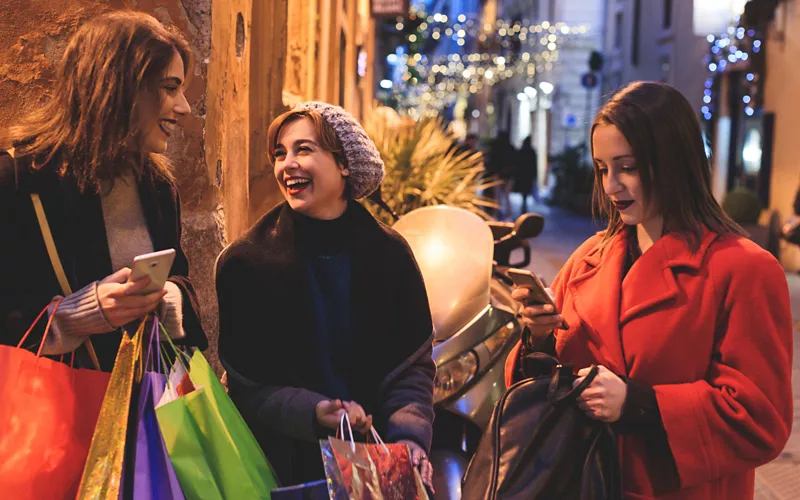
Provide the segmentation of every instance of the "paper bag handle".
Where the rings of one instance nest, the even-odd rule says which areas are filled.
[[[17,347],[21,349],[24,343],[42,317],[47,311],[50,306],[54,304],[53,314],[50,315],[46,324],[44,333],[37,353],[37,357],[40,357],[46,341],[47,336],[49,333],[55,313],[63,300],[63,297],[49,304],[40,312],[19,342]]]
[[[34,208],[50,261],[62,291],[64,297],[71,295],[72,291],[61,263],[45,212],[38,193],[31,193],[30,195]],[[84,343],[91,360],[97,370],[100,370],[100,364],[90,339],[88,337]]]
[[[346,423],[350,439],[351,450],[355,453],[355,440],[348,414],[345,410],[342,416],[340,423],[339,433],[336,435],[341,435],[341,439],[346,441],[345,428]],[[370,428],[370,433],[377,444],[379,444],[386,453],[389,454],[389,450],[385,443],[373,425]]]

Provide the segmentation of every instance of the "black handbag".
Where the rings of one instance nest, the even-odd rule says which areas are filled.
[[[462,499],[467,500],[531,500],[560,499],[593,500],[622,498],[621,472],[616,437],[608,424],[591,419],[577,406],[576,399],[591,383],[598,373],[598,366],[593,366],[590,372],[579,385],[573,388],[573,383],[576,379],[571,366],[561,366],[556,359],[546,354],[534,353],[523,361],[524,373],[548,373],[523,380],[511,386],[495,406],[489,424],[467,469],[462,482]]]

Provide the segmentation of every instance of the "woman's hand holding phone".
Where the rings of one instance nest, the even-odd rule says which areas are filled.
[[[144,295],[138,294],[149,285],[151,280],[147,277],[134,281],[128,281],[132,269],[126,267],[119,270],[98,283],[97,290],[99,305],[106,319],[111,326],[118,328],[130,322],[143,317],[155,309],[167,292],[164,288]]]
[[[511,268],[507,273],[517,287],[512,292],[512,297],[520,303],[521,307],[519,312],[523,323],[530,331],[533,336],[539,338],[547,335],[556,328],[567,329],[568,325],[556,308],[554,295],[551,289],[545,287],[537,276],[528,271]]]
[[[531,293],[529,289],[522,287],[517,287],[512,292],[512,297],[521,304],[520,314],[522,323],[530,330],[532,335],[536,337],[543,337],[562,325],[563,321],[563,317],[556,311],[554,306],[550,304],[540,304],[532,305],[528,303]],[[552,289],[546,288],[547,293],[552,297]]]

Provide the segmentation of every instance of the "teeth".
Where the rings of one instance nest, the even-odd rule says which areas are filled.
[[[310,182],[310,180],[308,179],[294,178],[296,179],[290,179],[286,181],[286,186],[289,187],[306,184]]]
[[[161,127],[169,133],[171,133],[174,131],[175,123],[165,120],[161,120],[160,123]]]

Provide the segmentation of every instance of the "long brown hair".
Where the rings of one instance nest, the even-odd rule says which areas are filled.
[[[639,170],[639,174],[648,203],[656,202],[664,223],[664,233],[677,233],[688,242],[693,251],[697,250],[705,227],[713,233],[745,235],[744,231],[725,214],[713,196],[711,188],[711,172],[699,123],[690,104],[680,92],[665,83],[655,82],[633,82],[615,94],[596,116],[592,128],[592,140],[595,127],[599,125],[613,125],[622,133],[632,148]],[[609,221],[604,240],[608,241],[624,229],[620,214],[605,194],[601,176],[595,163],[594,200],[595,214],[604,217]]]
[[[52,97],[45,106],[25,117],[19,125],[12,127],[0,143],[5,148],[14,147],[16,156],[31,155],[35,169],[51,164],[61,173],[74,175],[81,190],[97,189],[102,181],[110,181],[122,174],[132,171],[140,177],[172,179],[169,163],[163,155],[151,153],[145,158],[139,152],[143,138],[136,126],[141,115],[150,107],[160,104],[159,82],[177,52],[183,61],[186,75],[190,74],[192,59],[190,46],[180,34],[168,30],[153,17],[143,13],[131,11],[118,11],[96,17],[82,25],[72,37],[57,68]]]

